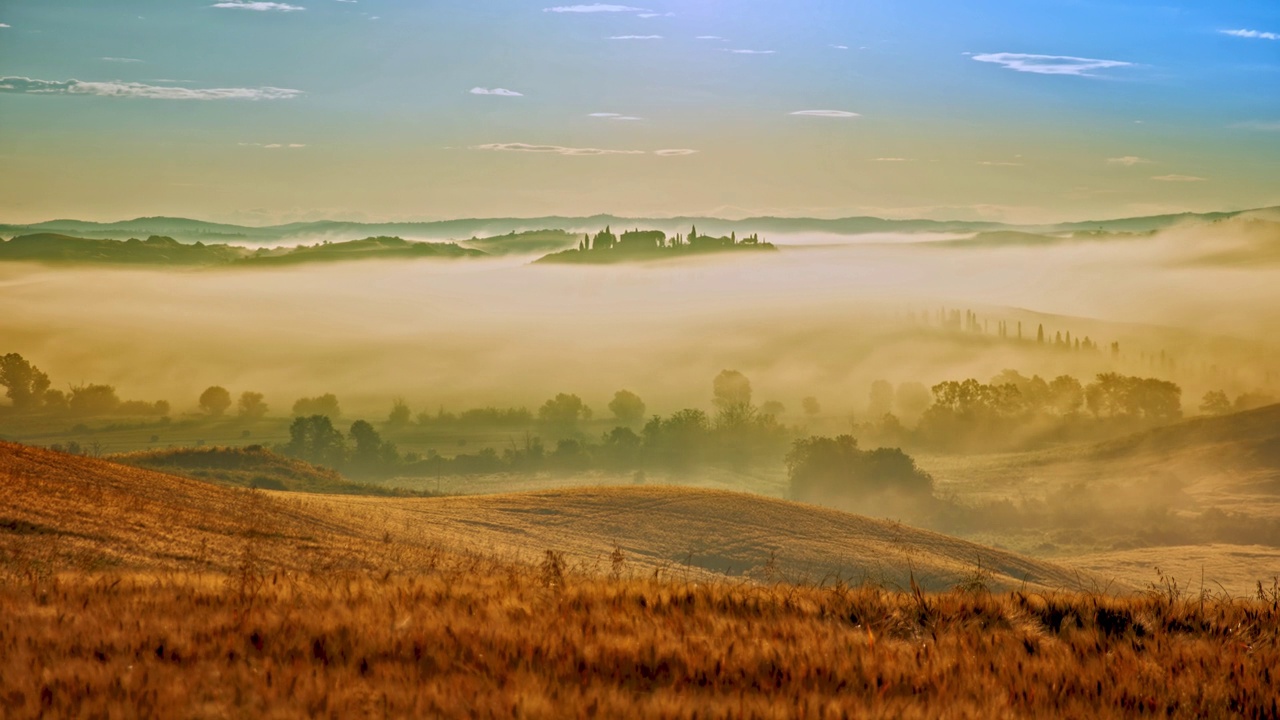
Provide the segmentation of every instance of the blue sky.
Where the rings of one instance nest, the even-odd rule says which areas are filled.
[[[164,213],[253,223],[324,217],[398,219],[590,213],[853,215],[1048,220],[1280,205],[1280,2],[864,2],[719,0],[618,3],[484,2],[167,0],[95,2],[4,0],[0,8],[0,101],[0,220],[31,221],[62,215],[103,220]]]

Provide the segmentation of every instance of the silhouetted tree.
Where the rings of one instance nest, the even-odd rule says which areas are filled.
[[[312,398],[301,398],[295,402],[292,408],[293,415],[304,417],[314,415],[321,415],[332,418],[338,418],[341,414],[338,400],[334,394],[325,394]]]
[[[232,402],[231,396],[228,390],[220,386],[211,386],[200,395],[198,403],[201,410],[212,416],[222,416],[230,406]]]
[[[665,419],[655,416],[644,426],[643,433],[646,456],[657,462],[675,466],[685,466],[700,459],[701,451],[705,448],[710,435],[710,423],[706,413],[697,409],[684,409]]]
[[[575,432],[580,421],[590,420],[592,412],[576,394],[569,394],[561,393],[545,402],[538,412],[539,419],[550,431],[563,434]]]
[[[290,441],[280,449],[284,454],[318,464],[333,468],[341,468],[345,462],[347,451],[346,443],[342,433],[334,428],[330,419],[321,415],[313,415],[306,417],[296,417],[290,426]]]
[[[763,415],[771,416],[776,418],[781,416],[785,412],[785,408],[784,404],[776,400],[768,400],[761,404],[759,412]]]
[[[812,417],[817,416],[821,411],[821,405],[815,396],[807,396],[802,399],[802,406],[803,410],[807,416]]]
[[[786,457],[792,497],[801,500],[857,498],[887,492],[893,492],[910,496],[926,496],[932,493],[933,479],[915,465],[914,460],[899,449],[880,448],[872,451],[862,451],[852,436],[842,435],[835,438],[816,436],[795,441]]]
[[[357,420],[351,425],[348,435],[353,445],[349,460],[350,470],[357,474],[372,475],[381,474],[395,467],[399,460],[399,454],[394,444],[384,441],[372,424],[363,420]]]
[[[752,396],[751,382],[739,371],[726,369],[721,371],[713,380],[713,404],[717,409],[717,424],[724,427],[732,427],[748,422],[754,413],[754,409],[751,404]]]
[[[49,377],[17,353],[10,353],[0,357],[0,384],[6,388],[6,395],[10,400],[15,410],[27,410],[39,406],[50,385]]]
[[[1222,415],[1230,413],[1232,409],[1232,404],[1223,390],[1207,392],[1203,397],[1199,408],[1202,413],[1213,415]]]
[[[268,409],[267,405],[264,401],[264,396],[262,393],[250,391],[243,391],[239,397],[238,402],[238,415],[243,418],[248,419],[259,419],[265,416]]]
[[[1079,412],[1084,403],[1084,391],[1080,381],[1073,377],[1064,375],[1054,379],[1048,386],[1049,404],[1055,411],[1062,415],[1071,415]]]
[[[624,389],[617,391],[608,405],[608,409],[619,422],[627,426],[634,426],[644,418],[646,408],[645,404],[639,396],[632,392]]]
[[[70,397],[68,401],[69,410],[74,414],[84,416],[103,415],[115,412],[120,405],[120,401],[113,386],[88,384],[72,387]]]
[[[387,423],[389,427],[399,428],[409,424],[411,417],[411,410],[401,397],[393,400],[393,407],[389,414]]]
[[[1042,324],[1039,324],[1037,331],[1037,344],[1044,344],[1044,329]]]

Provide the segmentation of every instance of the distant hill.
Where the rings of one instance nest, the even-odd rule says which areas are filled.
[[[50,233],[39,233],[0,242],[0,261],[30,261],[52,263],[165,265],[170,266],[246,266],[284,265],[369,259],[448,258],[486,257],[486,252],[449,243],[412,242],[392,237],[373,237],[345,242],[328,242],[289,248],[253,249],[227,244],[181,243],[170,237],[153,236],[144,241],[131,239],[125,241],[74,237]]]
[[[459,243],[467,247],[475,248],[491,255],[544,254],[574,247],[580,239],[578,234],[560,230],[536,230],[518,233],[513,231],[504,235],[466,240]]]
[[[226,486],[312,493],[347,494],[387,496],[404,496],[414,494],[376,486],[353,483],[335,471],[281,455],[259,446],[242,447],[207,447],[166,449],[109,455],[106,459],[126,465],[163,472]]]
[[[273,252],[262,251],[243,258],[236,264],[245,266],[262,265],[279,265],[372,259],[415,258],[449,258],[482,257],[488,254],[480,250],[465,248],[453,243],[410,242],[397,237],[371,237],[366,239],[343,242],[324,243],[308,246],[301,246]]]
[[[251,251],[228,245],[183,244],[170,237],[152,236],[146,240],[130,239],[126,241],[81,238],[51,233],[40,233],[16,237],[7,241],[0,241],[0,261],[32,261],[62,263],[158,264],[173,265],[216,265],[230,263],[248,256]]]
[[[1132,233],[1152,232],[1187,223],[1208,223],[1238,217],[1280,220],[1280,207],[1211,213],[1186,213],[1057,224],[1023,225],[978,221],[897,220],[872,217],[853,217],[830,219],[760,216],[736,220],[696,216],[653,218],[608,215],[513,218],[477,218],[401,223],[363,223],[331,220],[263,226],[244,226],[168,217],[150,217],[106,223],[61,219],[26,225],[0,225],[0,237],[36,233],[56,233],[95,238],[120,238],[164,235],[185,242],[236,242],[253,245],[295,240],[313,243],[317,237],[338,241],[371,236],[393,236],[411,239],[463,240],[545,230],[579,233],[606,226],[627,227],[643,226],[671,233],[687,231],[693,224],[711,235],[756,232],[769,236],[806,234],[858,235],[872,233],[936,233],[965,234],[1009,230],[1053,235],[1080,232],[1109,232]]]
[[[619,546],[636,572],[684,573],[693,579],[740,575],[762,580],[791,578],[864,580],[907,588],[912,577],[927,589],[947,589],[971,576],[981,563],[991,589],[1076,587],[1082,578],[1066,568],[934,533],[823,508],[739,493],[662,487],[569,490],[492,496],[400,499],[328,495],[289,496],[225,487],[109,462],[0,441],[0,553],[23,553],[35,541],[53,561],[71,566],[232,570],[251,540],[256,556],[271,567],[381,567],[389,556],[429,559],[436,552],[475,552],[536,562],[548,548],[586,568]]]
[[[1101,231],[1080,231],[1064,234],[1035,233],[1013,230],[982,231],[969,238],[933,241],[921,244],[932,247],[974,248],[1023,247],[1040,247],[1073,243],[1131,240],[1149,236],[1151,233],[1136,233]]]

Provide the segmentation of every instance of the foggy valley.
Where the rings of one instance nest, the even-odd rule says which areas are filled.
[[[1280,95],[1273,93],[1280,8],[1258,0],[1097,3],[688,3],[418,3],[395,0],[0,2],[0,580],[0,717],[765,718],[1280,717],[1280,142]]]

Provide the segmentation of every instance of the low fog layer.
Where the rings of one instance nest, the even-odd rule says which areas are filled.
[[[347,263],[298,269],[218,270],[86,270],[12,264],[0,266],[1,351],[22,353],[59,383],[108,382],[129,398],[170,399],[178,412],[193,408],[198,391],[211,384],[266,393],[274,410],[283,411],[299,396],[333,392],[353,411],[385,412],[392,397],[404,397],[415,410],[490,404],[535,406],[555,392],[575,392],[600,414],[613,391],[625,387],[640,393],[655,413],[708,402],[710,379],[722,368],[737,368],[752,378],[758,400],[777,398],[793,407],[801,396],[817,394],[831,411],[858,409],[872,380],[933,382],[970,376],[985,379],[1007,366],[1044,375],[1069,372],[1084,377],[1101,368],[1091,356],[1037,352],[1034,345],[995,341],[996,322],[1024,323],[1024,338],[1034,339],[1037,325],[1122,346],[1127,357],[1166,351],[1190,364],[1238,367],[1242,389],[1258,380],[1280,318],[1280,288],[1268,266],[1201,262],[1215,253],[1269,242],[1228,223],[1147,237],[997,249],[921,244],[918,237],[880,238],[878,243],[787,250],[765,256],[713,257],[687,263],[582,267],[530,266],[524,259]],[[974,311],[990,323],[989,342],[942,333],[933,317],[942,308]],[[776,238],[777,243],[811,244],[812,238]]]

